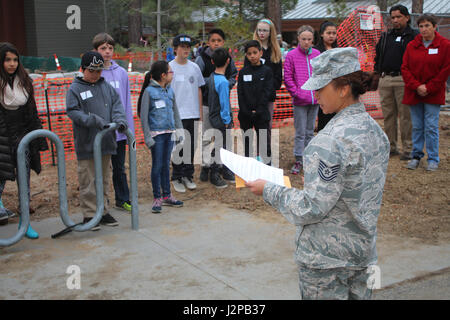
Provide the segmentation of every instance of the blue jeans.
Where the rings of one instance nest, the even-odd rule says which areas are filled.
[[[165,197],[170,196],[170,161],[174,143],[171,138],[172,134],[170,133],[164,133],[166,134],[161,134],[154,137],[155,144],[151,148],[152,159],[152,163],[151,178],[154,198],[161,198],[161,187],[162,189],[162,196]]]
[[[424,155],[423,149],[425,144],[428,157],[428,162],[432,162],[439,163],[439,119],[440,105],[424,103],[420,103],[415,105],[410,106],[410,111],[412,123],[412,144],[413,142],[412,158],[421,159]]]
[[[116,205],[120,206],[124,203],[130,201],[129,195],[129,191],[126,172],[125,171],[125,161],[127,140],[123,140],[121,141],[117,141],[117,151],[116,155],[111,155],[112,171],[112,175],[113,183],[115,194],[115,199]]]

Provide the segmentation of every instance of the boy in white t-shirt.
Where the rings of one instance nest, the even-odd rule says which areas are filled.
[[[183,151],[190,150],[190,162],[185,160],[179,164],[172,162],[173,167],[171,181],[176,192],[185,192],[187,188],[191,190],[196,189],[196,185],[193,181],[194,167],[193,161],[194,157],[196,136],[195,138],[194,133],[199,131],[195,129],[196,121],[201,120],[202,110],[202,92],[200,87],[205,84],[202,74],[198,65],[188,59],[191,51],[192,41],[191,36],[180,34],[173,39],[173,45],[176,56],[169,64],[174,73],[173,79],[171,83],[171,86],[175,93],[175,98],[182,122],[183,128],[187,131],[185,137],[183,150],[179,153],[179,157],[183,157]],[[179,159],[177,154],[177,160]]]

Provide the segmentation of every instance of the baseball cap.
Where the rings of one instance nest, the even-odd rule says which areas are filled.
[[[173,40],[173,46],[176,47],[183,43],[187,44],[190,46],[192,46],[193,39],[189,36],[184,34],[179,34],[181,35],[177,35]]]
[[[324,87],[332,81],[332,80],[351,73],[361,70],[358,55],[357,49],[352,47],[348,47],[344,48],[336,48],[325,51],[311,60],[311,64],[313,71],[311,77],[300,87],[304,90],[318,90]]]
[[[81,61],[81,67],[86,69],[95,70],[103,70],[104,68],[104,60],[100,53],[99,53],[95,51],[89,51],[84,54],[83,55]]]

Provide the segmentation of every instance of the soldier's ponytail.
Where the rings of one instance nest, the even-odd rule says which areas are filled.
[[[355,100],[359,99],[359,96],[367,92],[369,88],[370,82],[370,76],[368,73],[361,71],[357,71],[337,78],[332,81],[333,85],[337,88],[342,87],[346,85],[350,85],[351,89],[352,95],[355,99]]]

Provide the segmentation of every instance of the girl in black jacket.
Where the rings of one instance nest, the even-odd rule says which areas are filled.
[[[37,110],[35,101],[32,81],[21,64],[19,58],[19,54],[16,48],[11,43],[0,43],[0,155],[0,199],[7,179],[14,181],[17,177],[17,148],[22,138],[28,133],[37,129],[42,129],[42,125],[37,114]],[[45,138],[39,138],[32,141],[29,146],[29,150],[27,154],[28,192],[29,194],[30,168],[39,174],[41,170],[40,157],[40,151],[48,150],[48,146]],[[25,235],[29,238],[34,239],[38,238],[38,233],[32,229],[30,224]]]
[[[320,26],[319,36],[319,40],[317,44],[314,48],[318,50],[322,53],[327,50],[332,49],[338,47],[337,40],[337,29],[336,25],[332,22],[328,21],[324,21]],[[322,130],[326,125],[333,117],[335,113],[328,114],[324,114],[321,108],[319,108],[318,115],[318,124],[317,131]]]

